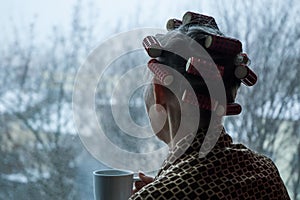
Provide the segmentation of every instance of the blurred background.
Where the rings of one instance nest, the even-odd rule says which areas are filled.
[[[0,199],[65,199],[93,199],[92,176],[91,172],[96,169],[108,167],[91,156],[82,144],[76,132],[72,116],[72,90],[77,70],[91,51],[103,41],[116,34],[138,28],[164,28],[168,19],[173,18],[180,19],[187,10],[214,16],[221,31],[228,36],[237,38],[242,41],[244,49],[252,60],[251,67],[259,76],[259,82],[252,88],[242,86],[237,101],[244,107],[241,115],[227,118],[225,124],[227,132],[233,136],[235,142],[242,142],[252,149],[268,156],[276,163],[292,199],[300,199],[300,51],[300,2],[295,0],[256,0],[248,1],[228,0],[224,1],[218,0],[205,1],[201,0],[179,1],[180,0],[148,1],[133,0],[129,1],[115,0],[108,1],[102,0],[49,0],[45,1],[31,0],[18,1],[14,0],[6,1],[2,0],[0,10],[1,15],[0,20],[1,31],[0,36],[0,186]],[[110,136],[116,143],[134,151],[139,151],[139,145],[134,146],[120,137],[121,131],[111,122],[110,113],[109,97],[105,96],[111,85],[108,77],[107,84],[102,84],[100,89],[101,93],[96,102],[98,111],[107,109],[108,115],[105,128],[108,132],[120,133]],[[137,91],[130,103],[131,116],[139,124],[147,124],[143,105],[141,92]],[[131,55],[115,63],[127,69],[139,59],[147,61],[147,54]],[[152,141],[157,146],[162,145],[157,141]],[[130,41],[124,41],[124,45],[130,45]]]

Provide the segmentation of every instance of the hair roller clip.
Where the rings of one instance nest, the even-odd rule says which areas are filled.
[[[242,50],[242,45],[240,41],[232,38],[228,38],[220,36],[214,35],[209,35],[211,36],[207,36],[205,42],[205,46],[206,48],[211,50],[229,55],[235,55],[241,52]]]
[[[241,80],[241,82],[248,86],[253,86],[257,81],[257,77],[255,73],[245,65],[240,65],[236,67],[234,73],[236,77],[237,78]]]
[[[148,67],[158,80],[165,85],[169,85],[173,82],[174,78],[172,74],[161,64],[155,59],[151,59],[148,63]]]
[[[181,25],[182,25],[182,21],[177,19],[170,19],[167,21],[166,28],[169,32],[170,31],[176,29]]]
[[[189,58],[186,64],[186,72],[193,75],[198,76],[199,76],[211,79],[220,79],[222,75],[223,77],[224,71],[224,66],[217,65],[217,70],[218,68],[219,73],[217,73],[214,67],[215,67],[215,64],[213,62],[203,59],[192,57],[190,58]],[[201,72],[197,71],[200,70]]]
[[[198,103],[198,102],[197,98],[194,97],[196,96],[194,96],[189,92],[186,90],[185,90],[182,97],[182,101],[189,104],[196,106],[200,105]]]
[[[213,27],[214,28],[219,29],[216,23],[214,18],[213,17],[200,14],[188,11],[188,12],[185,13],[182,19],[182,23],[185,24],[183,25],[191,23],[196,24],[207,26]]]
[[[246,53],[239,53],[236,57],[234,61],[234,62],[236,66],[244,64],[245,65],[250,65],[251,63],[251,61],[248,57]]]
[[[158,40],[153,36],[148,36],[143,39],[143,45],[145,49],[150,57],[155,58],[161,56],[162,52],[162,48]]]

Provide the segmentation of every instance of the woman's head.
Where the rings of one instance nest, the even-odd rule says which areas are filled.
[[[182,75],[189,83],[192,87],[196,95],[204,96],[210,99],[210,93],[206,84],[214,84],[215,79],[206,81],[212,77],[219,77],[216,75],[221,74],[220,80],[224,83],[226,98],[227,103],[234,103],[237,91],[241,83],[241,79],[237,78],[235,71],[236,67],[235,61],[238,53],[242,52],[240,42],[228,38],[229,44],[238,46],[235,47],[224,48],[225,50],[229,50],[233,49],[234,53],[225,51],[221,49],[206,48],[213,42],[225,38],[223,34],[218,28],[213,18],[202,15],[199,15],[199,19],[187,23],[187,20],[183,19],[184,23],[177,27],[173,30],[164,35],[157,35],[156,38],[159,42],[162,48],[161,54],[156,58],[156,62],[160,64],[174,69]],[[177,129],[181,114],[180,101],[183,99],[178,99],[168,88],[156,83],[154,78],[153,84],[146,89],[145,96],[146,104],[149,111],[151,104],[159,104],[163,106],[167,112],[171,112],[169,123],[171,123],[173,131]],[[190,73],[187,70],[187,65],[188,61],[187,58],[195,58],[194,60],[201,62],[204,71],[201,71],[200,74]],[[201,107],[200,104],[204,102],[198,101],[200,108],[201,116],[199,125],[203,124],[207,127],[211,114],[211,109],[202,109],[208,106]],[[208,70],[210,61],[213,61],[219,71],[219,73],[212,74],[212,72]],[[176,79],[172,82],[183,92],[185,88],[181,88],[180,82]],[[196,46],[200,44],[206,51],[206,53],[199,52]],[[165,129],[161,132],[166,132],[170,131],[165,124]],[[208,72],[210,77],[210,78],[201,76]]]

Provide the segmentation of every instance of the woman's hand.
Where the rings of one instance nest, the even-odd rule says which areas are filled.
[[[139,181],[135,181],[135,188],[132,192],[133,195],[135,193],[148,184],[154,181],[154,178],[149,176],[147,176],[141,172],[139,172],[138,175],[141,180]]]

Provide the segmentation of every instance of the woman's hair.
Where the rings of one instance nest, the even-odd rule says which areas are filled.
[[[215,35],[224,36],[223,32],[220,32],[218,28],[200,25],[198,24],[188,24],[186,25],[180,25],[177,29],[170,31],[166,34],[159,37],[158,38],[164,48],[171,50],[177,47],[176,52],[181,51],[181,54],[190,57],[194,56],[197,57],[201,57],[201,55],[197,55],[190,45],[185,43],[189,43],[186,41],[181,39],[180,35],[185,35],[194,40],[204,48],[205,39],[210,35]],[[183,75],[189,82],[194,90],[196,94],[200,94],[204,95],[209,96],[209,92],[206,84],[203,78],[198,76],[193,75],[186,73],[186,66],[187,60],[171,51],[165,50],[157,59],[161,64],[166,65],[175,69]],[[222,77],[224,84],[226,93],[226,97],[227,103],[233,103],[235,99],[235,94],[241,83],[241,81],[235,77],[234,72],[234,62],[235,56],[226,55],[221,53],[218,53],[213,51],[207,50],[207,52],[212,59],[216,65],[220,65],[224,66],[224,73]]]
[[[149,56],[157,59],[151,59],[148,64],[148,68],[154,73],[156,78],[164,85],[176,83],[174,86],[181,88],[180,92],[184,92],[181,101],[198,106],[202,110],[208,111],[213,110],[218,116],[239,114],[241,111],[241,105],[234,103],[237,91],[241,83],[247,86],[253,86],[257,80],[256,74],[247,66],[250,62],[247,54],[242,52],[242,43],[235,39],[227,37],[220,31],[213,17],[191,12],[186,12],[181,20],[171,19],[167,22],[167,33],[154,36],[148,36],[143,40],[143,44]],[[171,75],[165,66],[170,67],[180,73],[191,85],[197,97],[192,95],[188,89],[184,89],[180,84],[181,80],[178,80]],[[216,98],[210,96],[208,87],[220,89],[220,96]],[[218,101],[222,101],[222,90],[220,83],[224,85],[227,102],[218,104]]]

